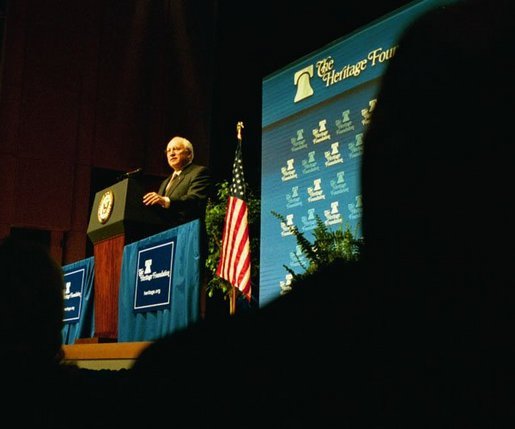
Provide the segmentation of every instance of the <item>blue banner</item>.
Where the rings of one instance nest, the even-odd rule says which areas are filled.
[[[64,292],[64,327],[62,332],[64,344],[73,344],[79,338],[89,338],[93,336],[94,332],[94,258],[90,257],[62,267],[63,269],[65,289]]]
[[[81,312],[83,290],[85,286],[85,266],[77,270],[68,272],[64,274],[65,291],[64,292],[64,323],[75,323],[79,321]]]
[[[143,341],[151,341],[185,327],[198,320],[200,315],[200,220],[195,220],[125,246],[123,254],[119,295],[118,342]],[[145,291],[150,291],[145,295]]]
[[[173,271],[173,260],[175,245],[175,239],[161,244],[149,245],[149,247],[140,249],[138,253],[137,272],[135,289],[134,310],[139,311],[146,311],[162,309],[169,306],[171,301],[171,291]]]

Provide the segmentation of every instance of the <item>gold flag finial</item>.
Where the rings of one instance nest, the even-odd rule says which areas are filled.
[[[242,138],[241,135],[241,131],[244,126],[242,121],[239,121],[237,124],[237,137],[240,142],[241,142]]]

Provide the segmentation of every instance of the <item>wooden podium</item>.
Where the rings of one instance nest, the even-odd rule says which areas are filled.
[[[116,342],[118,329],[118,303],[120,276],[124,246],[133,242],[157,233],[167,228],[166,222],[160,215],[156,207],[146,207],[142,201],[144,190],[136,178],[130,177],[96,193],[90,217],[87,233],[94,246],[94,309],[95,333],[90,342]]]

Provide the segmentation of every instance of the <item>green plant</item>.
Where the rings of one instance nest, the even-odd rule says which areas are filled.
[[[352,232],[349,224],[347,223],[344,229],[341,225],[339,229],[331,230],[322,220],[318,215],[315,215],[316,221],[316,225],[312,232],[313,234],[313,242],[310,242],[303,232],[300,231],[296,225],[288,225],[289,230],[295,237],[298,245],[305,260],[301,259],[300,255],[295,255],[298,263],[304,271],[299,273],[296,272],[286,265],[282,265],[290,275],[291,281],[282,288],[282,294],[289,292],[297,282],[311,275],[315,272],[331,263],[336,259],[342,259],[348,261],[358,261],[364,244],[363,239],[358,237],[356,232]],[[286,218],[279,213],[272,211],[273,215],[287,225]]]
[[[216,275],[216,271],[220,257],[220,251],[222,244],[222,238],[227,207],[227,203],[230,191],[230,182],[226,180],[216,183],[216,191],[214,196],[208,200],[205,219],[206,225],[208,245],[208,252],[205,264],[207,269],[210,274],[206,287],[206,292],[211,298],[218,289],[226,299],[231,289],[230,283]],[[251,260],[251,282],[256,285],[259,271],[259,233],[260,211],[260,200],[254,194],[251,188],[246,183],[246,200],[248,211],[248,216],[247,220],[249,229]]]

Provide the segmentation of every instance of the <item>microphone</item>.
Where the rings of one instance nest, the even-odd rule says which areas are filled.
[[[119,181],[123,179],[132,177],[137,175],[141,173],[143,169],[144,168],[139,167],[139,168],[126,172],[120,175],[117,179],[117,181]]]

